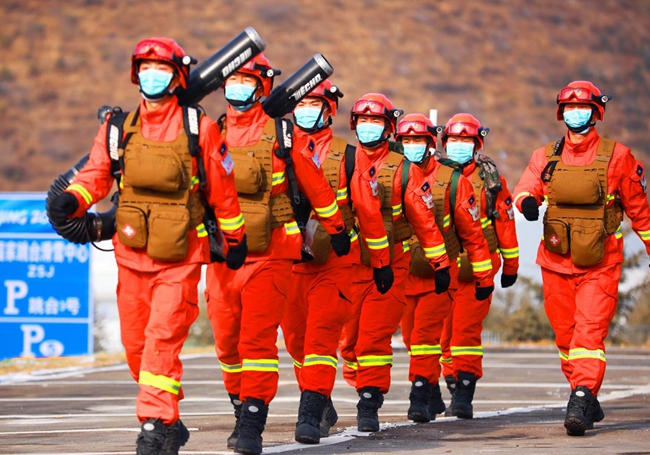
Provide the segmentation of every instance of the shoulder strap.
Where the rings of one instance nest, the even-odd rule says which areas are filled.
[[[301,200],[291,154],[291,150],[293,143],[293,125],[290,120],[278,117],[275,120],[276,135],[278,147],[275,151],[275,155],[280,159],[284,160],[286,164],[286,171],[289,182],[290,190],[290,196],[295,213]]]
[[[450,212],[451,224],[455,230],[454,215],[456,204],[457,188],[459,179],[461,174],[460,171],[454,169],[451,174],[450,187]]]
[[[546,147],[546,155],[548,159],[548,162],[545,167],[541,174],[541,179],[545,182],[549,182],[560,158],[564,146],[565,140],[564,135],[561,139],[556,142],[554,146],[550,142]],[[551,148],[553,151],[551,154]]]
[[[405,158],[403,162],[402,169],[401,190],[402,188],[401,194],[402,192],[402,207],[404,207],[404,200],[406,188],[407,188],[410,169],[411,162],[407,159]]]
[[[112,114],[108,121],[106,133],[106,139],[107,151],[111,160],[111,173],[118,183],[118,192],[121,179],[121,172],[123,165],[120,160],[119,153],[119,149],[123,149],[133,133],[129,133],[123,139],[124,133],[124,123],[130,112],[124,111],[119,107],[112,108]],[[137,120],[137,112],[133,117],[133,125]]]
[[[203,114],[202,109],[196,105],[190,106],[183,106],[183,119],[184,129],[188,139],[190,155],[196,159],[199,181],[199,188],[204,191],[207,181],[205,167],[201,153],[201,148],[199,142],[200,119]]]
[[[348,144],[345,149],[345,170],[347,182],[348,190],[348,195],[350,204],[352,200],[351,187],[351,182],[355,167],[356,151],[356,147],[352,145]]]

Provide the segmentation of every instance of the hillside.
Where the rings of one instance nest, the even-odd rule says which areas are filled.
[[[46,191],[51,181],[89,150],[97,129],[96,108],[103,104],[119,105],[129,110],[139,102],[139,94],[129,79],[130,54],[138,40],[152,35],[171,36],[200,61],[207,58],[247,26],[253,26],[267,43],[265,54],[274,66],[283,70],[280,83],[318,51],[336,68],[332,79],[345,93],[335,125],[336,133],[354,141],[348,126],[348,112],[354,101],[366,91],[385,92],[396,106],[408,112],[429,112],[430,107],[439,109],[439,124],[460,110],[474,113],[491,131],[486,141],[486,151],[494,157],[513,188],[533,149],[562,135],[564,126],[555,120],[555,97],[560,88],[572,80],[588,78],[614,98],[598,131],[633,148],[638,158],[650,165],[650,155],[646,147],[650,115],[650,2],[631,0],[497,0],[431,1],[329,0],[219,1],[171,0],[124,2],[116,0],[3,0],[0,4],[2,56],[0,62],[0,191]],[[204,109],[215,119],[224,110],[223,93],[216,93],[203,100]]]

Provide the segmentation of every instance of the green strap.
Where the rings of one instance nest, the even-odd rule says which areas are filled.
[[[411,162],[407,159],[405,157],[403,161],[402,172],[402,180],[401,184],[402,190],[402,212],[404,217],[406,218],[406,213],[404,200],[406,188],[407,188],[409,174]]]
[[[456,203],[456,199],[457,187],[460,175],[460,170],[455,169],[452,174],[450,185],[450,209],[451,225],[455,227],[454,218],[454,214]]]

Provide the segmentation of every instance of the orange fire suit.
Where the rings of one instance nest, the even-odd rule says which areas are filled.
[[[481,336],[483,328],[483,322],[489,312],[492,296],[482,301],[477,300],[474,295],[475,287],[472,282],[459,282],[450,313],[444,322],[450,329],[442,329],[449,337],[443,336],[441,343],[443,351],[443,376],[456,375],[460,371],[473,373],[478,381],[483,375],[482,365],[483,349]],[[475,196],[480,198],[480,221],[483,228],[490,225],[494,226],[497,242],[497,250],[491,254],[492,277],[498,272],[503,258],[503,273],[509,275],[517,274],[519,263],[519,252],[514,215],[513,200],[504,178],[500,176],[502,190],[496,193],[495,209],[499,215],[492,218],[487,216],[486,190],[476,177],[479,170],[475,161],[470,161],[463,169],[463,175],[473,183]]]
[[[338,257],[332,249],[325,264],[317,264],[306,262],[294,264],[286,310],[281,325],[287,349],[293,360],[296,377],[301,392],[308,390],[330,397],[335,381],[338,363],[337,349],[343,325],[349,316],[351,304],[351,284],[349,280],[352,270],[352,262],[359,262],[358,234],[352,229],[350,254]],[[294,162],[298,162],[321,169],[326,160],[331,149],[333,134],[330,127],[310,135],[297,127],[294,130],[294,145],[293,150]],[[343,154],[339,163],[338,176],[338,188],[335,195],[338,206],[343,207],[349,203]]]
[[[243,266],[237,271],[230,270],[223,264],[214,263],[209,266],[206,277],[206,302],[216,341],[216,352],[221,365],[225,387],[228,393],[238,395],[242,401],[252,398],[261,399],[268,405],[277,392],[278,374],[278,350],[276,344],[278,329],[283,316],[293,262],[301,258],[302,235],[294,219],[282,226],[271,230],[271,238],[268,248],[260,253],[249,253]],[[294,167],[299,186],[304,192],[328,232],[333,234],[344,230],[343,221],[332,191],[322,173],[310,159],[295,159]],[[226,121],[226,140],[231,147],[242,147],[254,144],[261,140],[262,132],[269,118],[264,112],[259,102],[246,111],[240,112],[228,106]],[[286,173],[286,161],[272,154],[273,173],[272,196],[289,190],[289,182]]]
[[[553,328],[561,361],[562,370],[573,389],[579,386],[587,386],[595,396],[602,385],[606,364],[604,340],[608,333],[610,323],[616,312],[618,289],[623,259],[623,240],[620,229],[604,238],[604,253],[602,262],[592,267],[580,267],[573,264],[569,253],[562,255],[548,251],[542,241],[538,247],[537,262],[542,268],[543,287],[546,313]],[[616,142],[607,171],[607,193],[608,206],[618,201],[629,218],[633,229],[645,244],[646,250],[650,255],[650,210],[647,198],[644,168],[634,157],[628,147]],[[540,176],[548,161],[545,154],[545,146],[534,151],[528,166],[514,190],[516,206],[521,210],[521,202],[528,196],[534,197],[540,205],[548,196],[547,185]],[[561,159],[563,164],[576,166],[586,166],[594,161],[600,140],[598,133],[593,126],[581,143],[573,144],[567,132]]]
[[[183,396],[180,386],[182,367],[179,355],[190,326],[198,314],[198,285],[201,265],[210,261],[208,238],[203,226],[199,225],[188,233],[188,252],[184,260],[177,262],[160,262],[149,257],[144,248],[133,249],[122,245],[117,234],[112,238],[118,270],[117,302],[120,320],[121,335],[131,375],[141,385],[136,405],[136,413],[141,422],[149,418],[160,418],[165,425],[173,425],[178,419],[178,402]],[[234,185],[234,178],[229,168],[229,152],[222,153],[223,138],[215,122],[204,115],[199,124],[199,142],[207,176],[205,195],[207,201],[214,209],[224,235],[229,242],[240,243],[244,234],[243,220]],[[95,138],[88,161],[68,189],[78,200],[79,208],[72,216],[81,216],[89,207],[105,197],[111,190],[114,178],[111,173],[111,163],[106,144],[107,121],[100,128]],[[159,142],[175,141],[183,127],[183,113],[175,98],[154,111],[148,111],[143,100],[140,105],[141,133],[146,139]],[[192,176],[197,176],[197,162],[193,159]],[[199,185],[195,183],[191,191],[198,191]]]
[[[436,294],[434,281],[409,274],[406,280],[406,290],[407,306],[401,322],[403,340],[409,352],[410,358],[409,380],[413,382],[417,376],[425,377],[430,383],[436,383],[440,377],[441,335],[445,318],[450,314],[460,285],[458,281],[458,268],[454,265],[450,271],[452,280],[447,292]],[[468,253],[470,261],[474,265],[476,279],[481,287],[491,286],[493,282],[489,250],[482,231],[480,222],[475,216],[477,209],[472,185],[467,178],[460,176],[456,189],[456,198],[452,213],[450,196],[451,186],[447,187],[444,202],[444,220],[443,233],[454,228],[463,246]],[[417,167],[422,173],[426,182],[433,187],[442,164],[432,158],[425,163]],[[469,283],[473,298],[474,283]],[[453,223],[445,221],[453,219]]]
[[[410,256],[399,240],[393,246],[393,258],[391,265],[394,275],[394,282],[388,293],[381,295],[373,282],[373,268],[361,264],[356,266],[353,278],[353,306],[352,315],[345,327],[340,345],[341,356],[345,359],[344,378],[359,391],[367,386],[378,387],[381,394],[387,393],[390,387],[390,369],[393,363],[391,339],[398,327],[406,302],[404,292],[405,280],[408,273]],[[441,232],[436,225],[434,213],[425,201],[431,196],[430,188],[425,186],[422,174],[414,165],[410,167],[406,193],[402,198],[402,164],[401,161],[394,175],[391,201],[393,222],[404,216],[403,211],[419,239],[426,256],[434,270],[450,266]],[[373,150],[366,150],[359,144],[356,151],[356,159],[351,192],[353,196],[359,192],[356,188],[361,186],[372,187],[376,185],[377,173],[385,163],[390,152],[386,143]]]

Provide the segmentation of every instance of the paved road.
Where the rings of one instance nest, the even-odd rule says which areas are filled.
[[[525,348],[487,348],[484,362],[485,376],[478,384],[475,399],[475,419],[467,421],[443,417],[429,424],[411,424],[405,418],[410,386],[407,380],[408,357],[402,347],[396,346],[393,385],[380,412],[381,431],[372,435],[356,433],[356,393],[339,377],[333,396],[340,418],[334,434],[316,446],[298,445],[292,440],[299,397],[290,360],[286,352],[281,352],[280,392],[272,404],[264,437],[265,453],[302,454],[440,453],[463,454],[495,453],[500,454],[650,454],[650,351],[611,349],[607,353],[608,367],[604,384],[599,398],[607,415],[605,420],[583,438],[566,437],[562,424],[569,388],[559,370],[559,360],[555,349]],[[138,391],[124,365],[103,368],[43,373],[29,378],[9,376],[0,379],[0,454],[135,454],[135,441],[139,428],[134,413],[134,399]],[[221,382],[216,360],[210,355],[185,357],[184,391],[187,398],[181,404],[181,416],[191,431],[191,438],[181,454],[230,454],[224,443],[233,426],[232,409]]]

